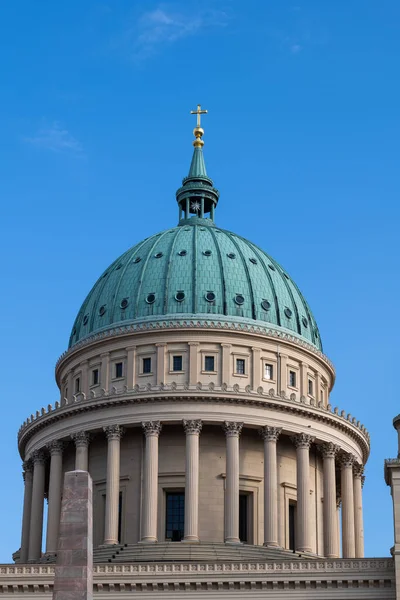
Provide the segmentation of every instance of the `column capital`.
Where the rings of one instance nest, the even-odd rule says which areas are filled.
[[[291,439],[296,448],[305,448],[309,449],[311,445],[315,438],[312,436],[308,434],[304,433],[300,433],[296,435],[291,437]]]
[[[63,449],[64,449],[64,445],[61,441],[57,440],[52,440],[52,441],[47,444],[46,443],[46,448],[49,452],[51,456],[56,455],[62,455]]]
[[[88,365],[89,361],[89,360],[86,359],[82,361],[78,364],[81,366],[85,366]]]
[[[198,342],[188,342],[188,345],[191,346],[198,346],[201,344]]]
[[[184,420],[182,421],[184,430],[186,435],[191,434],[200,434],[202,429],[202,421],[200,420]]]
[[[362,464],[356,463],[354,466],[354,472],[353,470],[354,478],[363,480],[364,474],[364,467]]]
[[[142,425],[143,431],[146,437],[151,436],[159,436],[161,432],[162,428],[160,421],[149,421],[145,422],[142,422]]]
[[[351,468],[351,470],[356,462],[356,459],[354,455],[350,454],[345,454],[340,457],[340,464],[342,469],[347,468]]]
[[[231,348],[232,346],[232,344],[226,343],[222,343],[220,344],[222,348]]]
[[[230,437],[235,436],[239,437],[243,427],[244,423],[242,422],[231,422],[225,421],[222,427],[227,437]]]
[[[110,352],[105,352],[100,354],[100,358],[106,358],[110,356]]]
[[[166,347],[167,345],[167,343],[165,342],[159,342],[161,343],[156,343],[155,346],[158,347]]]
[[[40,449],[41,450],[37,450],[33,451],[30,457],[32,460],[34,465],[38,464],[39,465],[44,465],[46,461],[46,457],[44,451]]]
[[[339,451],[340,451],[340,446],[336,445],[331,442],[328,442],[321,445],[318,445],[318,449],[320,452],[323,458],[335,458]]]
[[[107,438],[107,440],[112,440],[121,439],[122,436],[124,432],[124,428],[117,424],[116,424],[108,426],[102,428],[105,433]]]
[[[265,426],[258,430],[259,435],[261,436],[264,441],[273,442],[277,442],[282,430],[282,428],[278,428],[269,426]]]
[[[31,475],[33,472],[33,463],[31,459],[28,459],[22,463],[22,467],[23,471],[22,474],[24,482],[25,480],[25,479],[28,474]]]
[[[251,350],[254,352],[258,351],[261,352],[261,348],[257,347],[251,347]]]
[[[131,351],[136,350],[137,346],[136,345],[132,345],[127,347],[124,349],[128,352]]]
[[[87,432],[82,430],[71,434],[71,438],[74,442],[76,447],[86,447],[86,449],[89,445],[90,439],[90,434]]]

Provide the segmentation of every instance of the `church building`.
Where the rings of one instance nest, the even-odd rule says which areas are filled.
[[[331,406],[330,395],[335,382],[334,366],[323,351],[321,334],[310,307],[286,269],[253,242],[222,228],[217,216],[220,194],[206,170],[203,149],[202,109],[198,105],[190,169],[176,193],[178,224],[135,244],[105,269],[84,301],[73,324],[68,347],[55,366],[60,400],[31,414],[18,431],[18,449],[23,462],[24,493],[20,548],[13,555],[14,564],[0,566],[0,584],[3,594],[41,600],[51,597],[58,543],[64,473],[75,470],[88,471],[93,481],[93,577],[95,598],[182,598],[346,599],[395,600],[396,596],[396,562],[400,556],[400,459],[386,460],[385,477],[392,489],[395,511],[395,544],[390,557],[380,558],[364,558],[363,496],[364,468],[370,452],[370,437],[364,425],[344,408]],[[46,527],[44,523],[44,502],[48,502]]]

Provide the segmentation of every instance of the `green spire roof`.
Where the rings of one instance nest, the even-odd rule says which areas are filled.
[[[190,178],[203,177],[207,177],[206,167],[205,164],[203,152],[201,147],[195,147],[194,150],[188,177]]]

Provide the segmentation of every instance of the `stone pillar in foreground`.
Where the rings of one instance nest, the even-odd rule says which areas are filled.
[[[240,543],[239,532],[239,437],[243,426],[242,422],[226,422],[223,427],[226,435],[226,478],[225,501],[225,542],[230,543]]]
[[[363,515],[362,497],[363,473],[364,469],[362,465],[356,465],[354,471],[353,487],[354,493],[354,509],[355,531],[355,558],[364,558],[364,538]]]
[[[353,476],[353,466],[356,458],[352,455],[342,456],[341,465],[341,483],[342,505],[342,550],[343,558],[355,558],[355,537],[354,514],[354,499]]]
[[[19,563],[27,563],[28,559],[29,543],[29,534],[31,514],[32,493],[33,475],[33,464],[31,460],[23,462],[24,492],[23,517],[22,522],[21,545],[20,556]]]
[[[314,438],[307,434],[301,433],[291,439],[296,446],[297,454],[297,499],[296,550],[299,552],[312,552],[311,543],[310,510],[310,478],[309,455],[309,450]]]
[[[59,540],[54,583],[53,600],[93,600],[93,551],[92,528],[92,479],[87,471],[73,471],[65,473],[63,496],[61,511]]]
[[[141,542],[152,543],[157,542],[157,517],[158,495],[158,447],[159,437],[162,427],[159,421],[142,422],[142,425],[146,439],[146,443],[144,465],[143,492],[142,505],[142,527]]]
[[[324,538],[324,554],[326,558],[336,558],[340,555],[338,553],[337,531],[337,512],[336,491],[335,458],[340,448],[334,444],[330,442],[322,445],[320,449],[323,459],[323,520],[324,526],[323,530]]]
[[[48,505],[47,531],[46,542],[46,554],[56,554],[57,550],[61,505],[62,483],[62,458],[63,446],[62,442],[56,440],[46,445],[50,453],[50,475],[49,482]]]
[[[76,449],[75,462],[75,470],[81,470],[88,471],[88,457],[90,437],[89,433],[85,431],[80,431],[70,435],[75,444]]]
[[[119,500],[120,486],[120,440],[124,430],[118,425],[112,425],[103,428],[108,441],[107,458],[106,502],[105,513],[104,544],[112,545],[118,543]]]
[[[278,489],[277,466],[277,441],[282,429],[280,428],[265,426],[259,432],[264,441],[264,546],[279,547],[278,536]]]
[[[183,425],[186,436],[186,459],[185,482],[185,507],[184,530],[184,541],[191,542],[199,542],[198,527],[199,501],[199,437],[202,427],[202,420],[184,420]]]
[[[33,476],[32,499],[29,538],[28,562],[37,562],[41,559],[42,547],[43,521],[45,482],[45,456],[42,450],[38,450],[33,452],[31,457],[34,465]]]

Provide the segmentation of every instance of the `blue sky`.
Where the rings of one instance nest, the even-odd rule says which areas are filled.
[[[1,442],[4,493],[0,497],[1,530],[0,562],[8,562],[19,545],[23,487],[15,434],[30,413],[58,399],[53,373],[56,359],[65,350],[76,312],[95,279],[121,252],[150,234],[177,224],[177,211],[174,194],[190,164],[193,119],[188,112],[200,102],[210,113],[204,118],[206,168],[222,194],[216,216],[218,224],[253,240],[284,265],[308,299],[319,324],[325,351],[337,368],[337,380],[331,402],[362,420],[371,433],[372,448],[364,491],[366,555],[388,555],[393,539],[391,499],[383,479],[383,459],[396,454],[396,435],[390,422],[399,411],[396,346],[399,333],[398,225],[399,221],[399,110],[400,4],[394,1],[340,0],[335,2],[270,0],[180,2],[68,0],[63,2],[15,0],[0,6],[0,165],[2,292],[0,297],[3,428]]]

